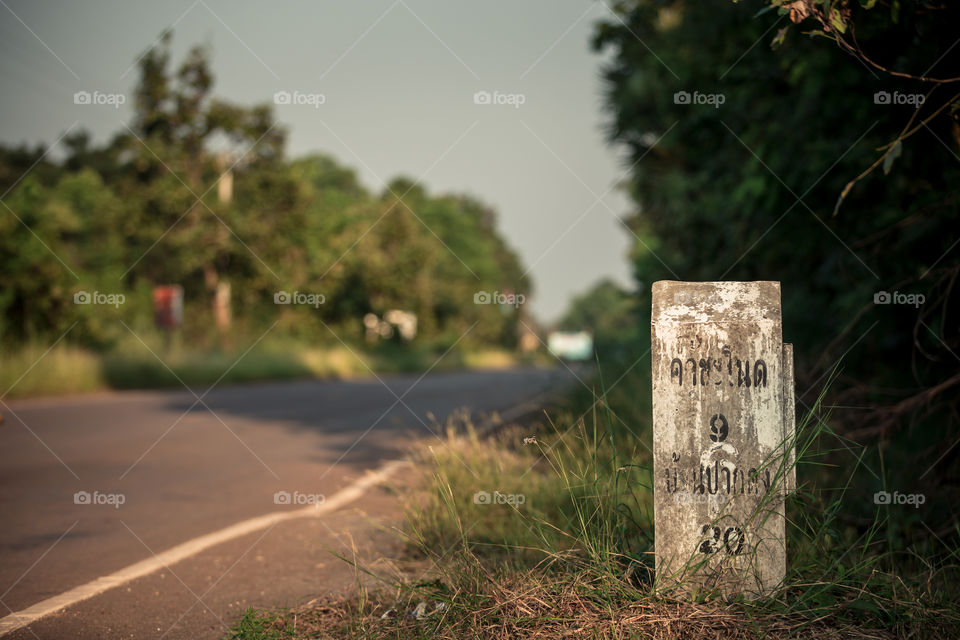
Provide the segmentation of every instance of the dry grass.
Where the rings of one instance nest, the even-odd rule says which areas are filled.
[[[590,597],[592,585],[587,578],[555,580],[540,576],[514,574],[489,583],[484,593],[454,593],[434,599],[413,598],[397,602],[390,599],[363,603],[356,598],[313,602],[295,609],[279,612],[247,613],[252,617],[260,617],[284,640],[363,638],[369,640],[428,638],[439,640],[477,640],[585,638],[623,639],[640,638],[654,640],[781,639],[801,637],[807,639],[889,640],[898,636],[893,632],[850,624],[840,625],[777,613],[755,613],[739,604],[668,602],[648,598],[610,602]],[[919,638],[953,637],[951,629],[934,630],[926,626],[914,630]],[[423,602],[428,615],[416,619],[410,614]],[[270,636],[236,635],[237,640]],[[434,611],[439,602],[448,605],[443,610]]]
[[[650,468],[639,439],[616,433],[608,411],[599,410],[582,419],[567,416],[534,435],[532,428],[502,431],[494,437],[479,439],[467,425],[449,429],[446,440],[419,454],[420,491],[399,493],[406,503],[408,521],[401,531],[411,555],[424,564],[422,573],[379,575],[383,588],[369,592],[360,582],[354,599],[321,602],[285,612],[248,612],[246,621],[270,621],[273,635],[238,630],[235,640],[330,638],[396,639],[427,638],[446,640],[525,638],[632,638],[710,640],[721,638],[790,638],[819,639],[956,638],[960,623],[960,548],[891,539],[886,513],[879,510],[875,521],[852,527],[844,518],[849,500],[842,477],[856,465],[856,459],[842,469],[827,469],[825,488],[803,487],[788,500],[788,576],[779,590],[763,600],[675,602],[656,590],[651,557],[652,526]],[[818,461],[817,441],[832,439],[827,420],[816,409],[799,424],[798,459]],[[474,491],[524,493],[523,505],[476,504]],[[357,572],[377,573],[360,563]]]
[[[311,378],[320,379],[348,379],[372,377],[371,369],[377,372],[423,372],[438,356],[429,350],[397,350],[387,353],[347,348],[341,345],[312,345],[289,340],[265,341],[246,353],[246,347],[229,350],[188,349],[180,345],[167,349],[158,336],[148,336],[144,343],[131,337],[104,353],[61,343],[53,347],[30,345],[0,351],[0,397],[9,398],[80,393],[116,389],[179,388],[182,381],[189,385],[209,385],[219,380],[221,384],[258,381]],[[506,368],[518,365],[518,359],[505,351],[480,349],[444,359],[437,370]]]

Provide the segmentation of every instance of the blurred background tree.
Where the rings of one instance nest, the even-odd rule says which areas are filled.
[[[638,357],[634,349],[628,349],[627,345],[643,332],[646,328],[637,308],[637,297],[635,293],[624,289],[610,279],[603,279],[585,293],[573,299],[566,313],[556,325],[558,329],[566,331],[576,331],[588,329],[593,332],[594,346],[602,363],[613,359],[619,361],[628,356]],[[642,343],[637,339],[636,344]]]
[[[795,2],[634,0],[614,3],[617,19],[596,26],[595,48],[612,56],[604,74],[610,139],[629,150],[629,188],[638,206],[629,223],[637,237],[632,256],[644,317],[649,313],[648,284],[656,280],[781,280],[785,339],[794,342],[798,361],[798,412],[810,406],[832,368],[840,362],[840,376],[830,389],[831,423],[849,446],[870,445],[858,485],[866,499],[856,508],[864,515],[874,507],[868,495],[884,486],[939,496],[932,508],[940,534],[950,531],[957,519],[958,435],[960,431],[960,336],[955,285],[960,269],[958,238],[960,175],[957,80],[960,75],[960,47],[956,47],[960,4],[901,0],[892,3],[809,0]],[[875,304],[876,293],[925,295],[923,305]],[[915,535],[926,535],[915,514],[907,514],[894,525]],[[679,94],[723,95],[722,104],[697,103]],[[846,187],[873,164],[878,168]]]
[[[152,331],[151,288],[158,284],[181,284],[186,292],[184,340],[199,349],[229,347],[241,338],[251,342],[276,321],[278,333],[311,343],[337,341],[323,325],[347,339],[362,340],[364,314],[382,315],[391,309],[411,310],[418,316],[418,344],[439,348],[453,344],[475,324],[464,342],[509,348],[515,341],[520,314],[473,303],[476,291],[509,290],[529,295],[531,285],[517,256],[497,230],[493,209],[465,195],[430,195],[425,187],[407,178],[394,179],[381,194],[370,194],[352,171],[324,154],[289,160],[284,153],[286,132],[275,120],[272,105],[239,106],[214,97],[210,50],[195,46],[176,69],[172,63],[169,31],[140,59],[132,122],[103,146],[95,146],[85,130],[64,135],[65,160],[53,163],[43,148],[0,148],[0,191],[10,212],[0,218],[0,274],[6,283],[0,296],[0,342],[9,348],[25,341],[52,342],[76,321],[69,338],[94,349],[108,349],[127,333],[118,318],[146,336]],[[77,290],[125,293],[127,301],[111,318],[72,303]],[[277,291],[316,293],[326,297],[323,306],[274,305]],[[221,317],[225,287],[229,306]]]

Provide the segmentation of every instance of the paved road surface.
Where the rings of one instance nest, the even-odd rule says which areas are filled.
[[[281,509],[274,501],[275,492],[331,495],[383,461],[402,456],[413,438],[440,433],[436,423],[463,406],[478,414],[513,406],[545,391],[569,384],[573,376],[565,370],[522,369],[513,371],[430,374],[418,382],[418,376],[389,376],[380,381],[267,383],[214,389],[198,404],[189,392],[133,392],[11,402],[0,427],[0,555],[0,615],[16,611],[144,559],[183,542],[243,520]],[[125,604],[116,596],[98,596],[99,615],[121,628],[132,612],[119,609],[139,606],[137,598]],[[182,598],[211,619],[224,614],[200,604],[180,586],[175,590],[153,589],[160,602],[169,594],[171,622],[176,621]],[[90,629],[89,637],[118,637],[82,618],[92,613],[73,612],[73,635]],[[123,495],[123,505],[74,503],[76,491],[100,496]],[[56,637],[56,628],[37,623],[14,637]],[[312,535],[301,526],[278,532],[272,548],[283,547],[283,535],[303,538]],[[283,584],[247,586],[254,593],[286,593]],[[217,637],[222,630],[201,634],[195,627],[165,637]],[[159,575],[131,583],[147,585],[165,577],[171,587],[175,576]],[[168,622],[160,612],[156,629]],[[220,599],[227,603],[233,596],[226,592]],[[142,629],[124,637],[141,637]],[[322,583],[308,586],[320,592]]]

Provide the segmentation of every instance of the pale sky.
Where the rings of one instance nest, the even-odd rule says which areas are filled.
[[[216,96],[241,104],[272,102],[276,92],[323,95],[323,105],[278,105],[274,111],[287,130],[289,157],[320,151],[355,169],[365,185],[378,192],[395,175],[420,179],[430,193],[466,192],[496,207],[501,231],[531,270],[535,288],[531,311],[542,320],[555,320],[571,298],[606,276],[630,287],[628,252],[631,236],[618,219],[631,212],[631,204],[618,187],[626,168],[617,150],[604,143],[599,57],[588,48],[594,22],[611,16],[605,4],[583,0],[542,0],[465,2],[449,0],[349,0],[253,2],[232,0],[31,2],[27,0],[1,0],[0,5],[0,142],[54,143],[69,127],[90,129],[99,144],[130,121],[136,60],[166,27],[173,27],[174,66],[192,44],[211,46]],[[74,105],[73,94],[79,91],[125,94],[125,105]],[[474,104],[475,92],[514,94],[500,100],[523,104]]]

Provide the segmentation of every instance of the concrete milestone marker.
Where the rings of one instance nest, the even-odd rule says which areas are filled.
[[[652,329],[655,537],[656,572],[664,591],[691,595],[696,593],[755,598],[770,592],[783,580],[786,566],[784,496],[796,486],[793,465],[794,415],[792,346],[782,342],[780,287],[778,282],[660,282],[653,284]]]

